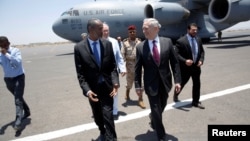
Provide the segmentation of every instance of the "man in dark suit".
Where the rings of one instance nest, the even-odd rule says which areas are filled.
[[[205,52],[204,51],[201,39],[197,36],[198,26],[194,23],[192,23],[188,25],[188,26],[186,35],[177,40],[176,45],[176,52],[177,52],[180,64],[182,80],[181,87],[182,90],[188,81],[191,76],[193,83],[192,98],[193,98],[192,102],[192,106],[202,109],[206,108],[199,102],[200,96],[200,90],[201,84],[200,80],[201,70],[201,66],[203,65]],[[181,92],[175,92],[174,95],[174,101],[177,102],[179,101],[178,96]]]
[[[113,98],[117,92],[119,82],[118,78],[118,74],[116,64],[112,47],[112,43],[107,40],[102,40],[101,38],[102,36],[103,22],[98,19],[90,19],[87,25],[88,37],[75,45],[74,52],[76,70],[79,83],[84,95],[89,98],[89,102],[92,109],[94,120],[99,128],[100,132],[99,141],[116,141],[117,139],[112,110],[113,112]]]
[[[156,130],[157,135],[159,141],[166,141],[167,139],[164,126],[162,120],[162,114],[166,105],[167,105],[168,94],[172,87],[172,75],[171,71],[172,70],[175,83],[175,91],[178,92],[181,90],[180,85],[181,81],[180,70],[177,56],[172,43],[169,38],[158,37],[158,33],[161,26],[157,20],[153,18],[144,19],[143,26],[143,32],[146,39],[137,46],[136,54],[135,75],[135,87],[137,95],[140,96],[142,95],[142,67],[144,70],[144,83],[145,93],[147,94],[151,110],[150,119],[151,117],[151,127]],[[169,64],[171,65],[171,69],[170,68]]]

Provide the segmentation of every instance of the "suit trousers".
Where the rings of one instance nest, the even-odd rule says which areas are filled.
[[[192,100],[193,98],[192,102],[193,104],[197,104],[199,103],[200,95],[200,89],[201,85],[200,78],[201,72],[201,68],[194,65],[190,66],[192,67],[188,67],[188,69],[181,69],[181,75],[182,79],[181,88],[182,90],[190,78],[191,76],[193,84],[192,89]]]
[[[113,97],[114,100],[113,103],[114,101],[113,106],[113,115],[118,115],[118,91],[116,95],[116,96]]]
[[[25,75],[23,74],[16,77],[11,78],[7,77],[4,78],[4,80],[6,84],[7,88],[13,95],[15,99],[16,113],[16,122],[20,122],[20,123],[16,123],[19,124],[21,123],[21,117],[22,119],[24,112],[29,112],[30,110],[28,106],[23,97],[24,93],[25,83]]]
[[[113,98],[109,95],[111,91],[108,90],[110,90],[105,83],[104,81],[96,86],[97,90],[95,93],[97,94],[97,98],[100,100],[97,102],[93,102],[89,100],[94,118],[94,120],[98,127],[102,135],[105,135],[106,140],[111,141],[117,140],[117,136],[116,134],[114,121],[113,116]]]
[[[149,94],[147,94],[151,110],[151,111],[150,115],[152,119],[151,123],[154,127],[155,129],[159,140],[162,139],[164,139],[166,134],[165,131],[165,129],[162,120],[162,114],[167,104],[168,94],[165,90],[162,83],[159,83],[159,85],[158,94],[156,96],[152,96]]]

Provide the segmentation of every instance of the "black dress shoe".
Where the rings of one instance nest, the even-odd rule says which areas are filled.
[[[195,104],[197,103],[192,103],[192,106],[202,109],[206,109],[205,108],[199,101],[199,103]]]

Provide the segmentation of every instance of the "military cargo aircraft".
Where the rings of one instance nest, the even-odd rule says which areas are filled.
[[[141,27],[144,18],[157,18],[162,26],[159,35],[173,39],[176,39],[185,34],[186,34],[186,28],[189,23],[194,22],[198,24],[199,28],[199,36],[205,41],[209,41],[211,37],[214,37],[217,32],[230,27],[240,22],[250,20],[250,0],[86,0],[82,4],[76,5],[62,13],[60,17],[53,24],[52,28],[55,34],[67,40],[74,42],[78,42],[82,40],[81,33],[87,32],[86,28],[88,20],[92,18],[97,18],[109,24],[110,28],[110,36],[115,37],[120,36],[125,39],[128,35],[127,30],[128,26],[134,24],[137,28],[137,36],[143,39],[144,37]]]

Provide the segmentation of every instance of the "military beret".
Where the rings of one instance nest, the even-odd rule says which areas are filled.
[[[136,30],[136,29],[135,25],[130,25],[128,28],[128,30]]]

